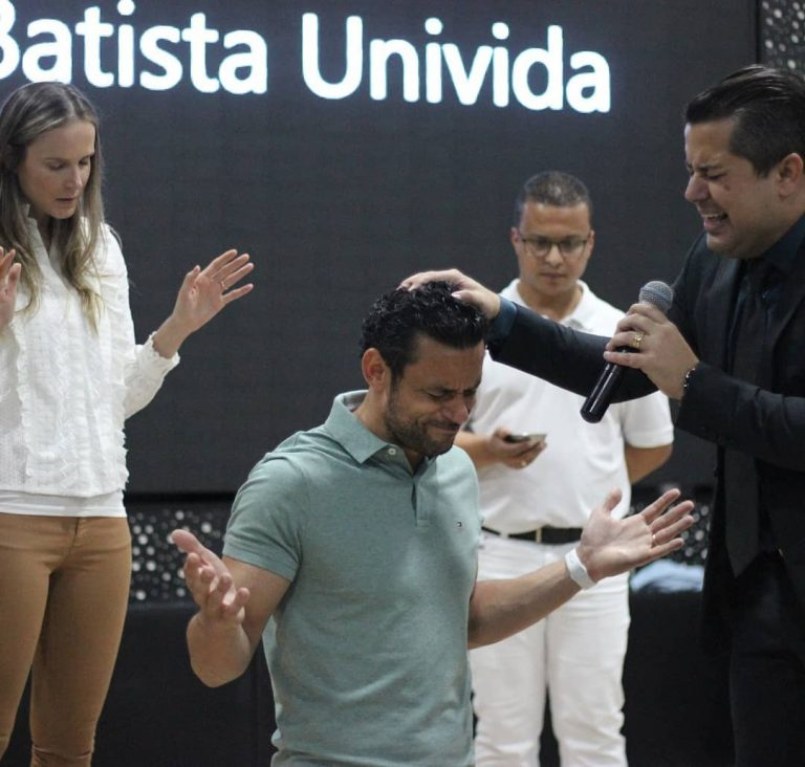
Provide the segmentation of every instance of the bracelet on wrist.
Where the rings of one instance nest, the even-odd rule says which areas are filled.
[[[689,388],[692,378],[694,374],[697,369],[698,363],[686,372],[683,379],[682,394],[683,398],[687,392]]]
[[[591,588],[596,583],[590,576],[585,566],[581,561],[575,548],[566,553],[564,558],[569,576],[573,581],[583,589]]]

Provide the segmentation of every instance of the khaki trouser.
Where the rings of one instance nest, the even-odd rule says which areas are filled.
[[[104,704],[120,642],[126,612],[131,566],[131,540],[127,519],[102,517],[74,518],[0,513],[0,762],[7,747],[29,671],[31,675],[30,727],[33,741],[31,767],[84,767],[91,764],[96,725]]]

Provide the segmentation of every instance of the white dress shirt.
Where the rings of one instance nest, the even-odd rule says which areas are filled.
[[[15,317],[0,335],[0,512],[63,514],[67,516],[109,514],[110,503],[118,507],[114,515],[123,514],[121,498],[127,478],[123,427],[125,419],[148,404],[160,387],[166,374],[179,362],[178,355],[166,360],[154,350],[150,339],[143,345],[136,345],[129,303],[127,270],[119,244],[109,227],[104,225],[97,249],[92,285],[102,298],[96,329],[87,319],[76,291],[67,284],[45,248],[35,222],[29,219],[34,254],[43,276],[40,300],[33,310],[22,311],[30,297],[20,285]],[[70,501],[60,506],[53,496],[64,496]]]

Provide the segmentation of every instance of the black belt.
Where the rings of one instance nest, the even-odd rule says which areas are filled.
[[[529,541],[537,543],[552,545],[566,544],[581,540],[582,528],[560,528],[545,526],[535,530],[519,533],[504,533],[485,527],[481,528],[486,532],[506,538]]]

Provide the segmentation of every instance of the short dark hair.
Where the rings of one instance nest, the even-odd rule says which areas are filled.
[[[735,155],[748,159],[758,176],[766,176],[776,164],[789,154],[796,153],[805,159],[805,79],[795,72],[758,65],[750,65],[733,72],[717,84],[694,97],[687,106],[685,113],[685,123],[694,124],[732,118],[735,122],[730,141],[730,151]]]
[[[587,206],[591,221],[593,209],[592,202],[588,189],[580,179],[568,173],[553,170],[537,174],[529,178],[524,184],[515,202],[514,219],[514,226],[519,227],[525,205],[530,202],[556,207],[573,207],[583,204]]]
[[[426,336],[440,343],[458,349],[472,348],[483,341],[487,326],[487,322],[479,311],[472,306],[453,297],[453,287],[445,281],[429,282],[413,290],[397,288],[383,295],[373,304],[362,325],[361,354],[370,348],[376,348],[390,369],[394,380],[400,378],[406,366],[416,361],[419,336]]]

